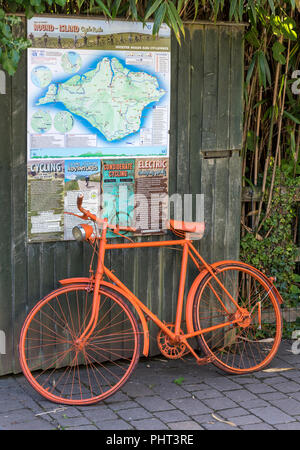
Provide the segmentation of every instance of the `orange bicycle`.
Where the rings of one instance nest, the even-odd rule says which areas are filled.
[[[189,351],[199,364],[211,362],[228,373],[243,374],[263,369],[274,357],[281,341],[282,325],[280,306],[282,299],[271,279],[255,268],[239,261],[223,261],[208,265],[192,244],[193,234],[200,238],[204,232],[204,223],[170,221],[170,229],[181,238],[163,241],[108,244],[106,238],[108,228],[119,235],[134,228],[108,224],[107,219],[100,219],[82,207],[83,196],[78,196],[77,205],[83,220],[91,220],[93,224],[81,224],[72,229],[75,239],[88,241],[94,248],[90,269],[90,277],[73,278],[60,280],[62,287],[55,290],[38,302],[26,318],[21,333],[19,347],[20,361],[23,372],[30,384],[44,397],[56,403],[74,405],[88,405],[105,399],[116,392],[128,379],[137,364],[140,354],[147,356],[149,348],[149,333],[147,320],[152,320],[159,328],[157,343],[162,354],[168,358],[181,358]],[[103,264],[106,250],[163,246],[178,246],[182,248],[182,257],[175,323],[165,324],[119,280],[117,276]],[[184,309],[184,294],[188,257],[192,260],[199,272],[188,292]],[[190,342],[190,338],[196,338],[202,352],[198,352]],[[97,254],[95,271],[92,266],[95,253]],[[186,331],[182,329],[184,311],[185,315]]]

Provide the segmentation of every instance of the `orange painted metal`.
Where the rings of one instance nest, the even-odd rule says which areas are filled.
[[[153,247],[174,246],[182,246],[186,243],[190,242],[190,241],[186,239],[181,239],[183,240],[170,240],[164,241],[142,242],[126,243],[118,244],[106,244],[105,248],[107,249],[105,250],[118,249],[141,248]]]
[[[204,231],[204,223],[189,223],[170,221],[171,229],[181,238],[176,240],[107,244],[106,237],[107,228],[119,234],[119,230],[134,231],[129,227],[120,227],[109,224],[106,219],[100,219],[82,207],[83,196],[79,196],[77,205],[83,220],[91,219],[103,229],[100,237],[95,229],[95,235],[86,234],[86,238],[94,247],[93,257],[96,251],[98,255],[96,271],[92,270],[93,256],[90,265],[91,277],[78,277],[61,280],[62,287],[40,301],[28,316],[22,328],[20,340],[20,361],[23,372],[34,388],[48,399],[58,403],[62,400],[67,404],[90,404],[96,402],[98,398],[111,395],[122,386],[134,369],[139,357],[139,340],[140,330],[134,316],[126,304],[126,300],[130,303],[140,319],[144,341],[143,354],[147,357],[149,350],[149,331],[146,318],[152,320],[160,330],[158,334],[158,345],[162,353],[169,358],[180,358],[188,351],[193,355],[199,365],[210,362],[230,373],[244,373],[262,368],[274,357],[280,342],[281,334],[281,316],[278,304],[283,302],[272,281],[259,271],[243,263],[232,261],[223,261],[212,264],[208,264],[197,251],[189,237],[196,232],[200,238]],[[73,385],[70,399],[49,393],[33,374],[35,368],[29,369],[26,358],[26,343],[28,326],[43,306],[57,296],[78,289],[90,292],[93,297],[88,323],[80,328],[78,334],[73,335],[71,344],[75,347],[75,356],[69,367],[78,366],[82,363],[77,360],[79,352],[85,353],[86,343],[97,326],[102,295],[120,294],[123,298],[115,298],[114,301],[127,316],[133,331],[134,348],[127,371],[118,381],[112,383],[106,395],[101,389],[101,396],[95,396],[90,383],[91,398],[84,399],[81,394],[80,400],[72,399]],[[237,328],[251,328],[252,314],[256,304],[251,311],[244,307],[240,306],[221,281],[218,274],[228,270],[237,270],[251,274],[252,279],[260,281],[266,295],[272,292],[271,299],[276,316],[276,334],[273,346],[266,358],[261,361],[255,362],[253,367],[241,368],[240,364],[236,367],[227,359],[223,362],[215,351],[215,345],[211,349],[205,340],[205,334],[237,325]],[[104,265],[105,251],[116,249],[163,247],[167,246],[182,246],[182,255],[175,322],[167,324],[162,321],[137,297],[119,279],[115,274]],[[200,325],[198,314],[199,305],[205,286],[209,286],[224,313],[224,322],[204,328]],[[187,266],[190,257],[199,272],[187,295],[185,314],[187,333],[183,333],[181,327],[184,308],[184,296]],[[200,357],[187,340],[197,336],[206,357]],[[235,312],[230,314],[223,299],[223,292],[235,308]],[[258,302],[258,323],[261,328],[262,312],[261,302]],[[214,280],[221,289],[221,294],[217,292],[210,281]],[[87,354],[86,359],[89,367],[91,362]],[[109,281],[103,280],[106,276]]]
[[[270,287],[278,302],[281,304],[283,303],[283,299],[278,290],[274,284],[275,278],[271,277],[267,277],[263,272],[256,268],[254,268],[255,270],[264,280]],[[212,264],[211,265],[212,268],[217,270],[220,265],[229,264],[233,264],[237,262],[235,261],[229,260],[225,260],[223,261],[219,261]],[[248,267],[246,263],[239,261],[240,265],[246,268]]]
[[[221,264],[230,263],[234,264],[235,261],[225,261],[209,264],[202,258],[193,245],[190,239],[185,237],[190,233],[197,233],[202,236],[204,229],[204,223],[187,223],[170,220],[170,226],[181,233],[185,233],[180,240],[174,240],[147,242],[134,242],[118,244],[106,244],[106,229],[109,228],[113,230],[117,227],[107,223],[106,219],[100,219],[96,217],[88,211],[82,208],[82,199],[80,196],[77,203],[78,208],[83,214],[82,218],[89,218],[102,227],[102,235],[98,238],[100,241],[100,246],[98,254],[98,264],[94,279],[85,279],[93,282],[96,288],[94,291],[94,300],[92,316],[86,330],[83,331],[81,338],[90,335],[94,328],[97,320],[99,307],[100,298],[97,293],[101,282],[104,283],[103,276],[107,276],[114,284],[112,286],[125,296],[134,306],[139,314],[143,325],[143,329],[145,336],[144,355],[149,347],[149,333],[144,314],[156,324],[165,335],[169,337],[170,342],[184,343],[199,362],[201,359],[195,352],[187,341],[187,339],[237,323],[248,323],[249,313],[239,306],[231,294],[222,283],[217,276],[217,269]],[[163,246],[182,246],[183,248],[177,303],[176,317],[174,327],[170,327],[163,322],[140,300],[122,283],[116,275],[104,266],[104,255],[107,250],[137,248],[165,247]],[[211,275],[235,306],[237,310],[236,317],[232,320],[200,330],[195,331],[192,318],[193,314],[192,308],[195,295],[200,283],[207,274]],[[188,334],[182,334],[181,329],[187,263],[189,256],[200,271],[188,293],[185,311],[187,330]],[[263,275],[268,285],[273,289],[272,281]],[[227,311],[226,307],[218,295],[221,306]],[[123,227],[124,230],[132,231],[133,229],[129,227]],[[76,278],[73,280],[82,280],[82,278]],[[67,282],[62,280],[62,284]]]
[[[177,302],[177,306],[175,324],[175,334],[177,341],[181,333],[180,332],[181,325],[183,306],[185,285],[186,275],[188,256],[188,243],[185,243],[183,249],[182,261],[181,266],[180,279],[178,293]]]
[[[110,288],[111,290],[116,291],[127,299],[133,306],[137,312],[142,325],[144,340],[143,352],[144,356],[148,356],[149,352],[149,330],[147,322],[143,313],[139,306],[136,302],[133,296],[129,296],[127,292],[126,292],[118,286],[107,281],[102,280],[100,284]],[[94,285],[94,279],[87,277],[76,277],[60,280],[59,283],[64,286],[74,284],[87,284],[87,288],[90,285]]]

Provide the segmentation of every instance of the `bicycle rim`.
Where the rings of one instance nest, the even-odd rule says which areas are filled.
[[[56,403],[76,405],[85,405],[95,403],[108,397],[116,392],[127,380],[135,368],[139,357],[140,339],[138,327],[136,320],[121,296],[104,287],[100,288],[101,299],[97,324],[84,346],[78,346],[78,340],[89,321],[92,308],[93,291],[89,290],[87,285],[72,285],[52,292],[35,306],[26,319],[21,332],[19,349],[20,353],[20,361],[23,372],[30,384],[44,397]]]
[[[193,305],[193,322],[195,331],[228,322],[238,320],[236,323],[202,334],[197,337],[199,344],[215,365],[227,372],[241,374],[260,370],[270,363],[277,351],[280,344],[282,329],[282,322],[280,308],[271,288],[252,266],[241,265],[237,264],[227,264],[218,267],[216,275],[242,309],[245,314],[243,319],[239,320],[239,314],[237,308],[225,293],[215,279],[209,273],[201,282],[196,293]]]

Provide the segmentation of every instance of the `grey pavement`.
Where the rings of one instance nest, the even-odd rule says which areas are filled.
[[[300,355],[295,355],[292,351],[292,342],[283,341],[276,356],[267,370],[241,376],[226,374],[211,364],[199,367],[191,356],[187,355],[183,360],[168,360],[161,356],[141,359],[133,375],[120,391],[103,402],[91,406],[77,407],[54,404],[44,399],[30,387],[23,375],[13,375],[0,377],[0,430],[163,430],[190,431],[199,430],[300,430]]]

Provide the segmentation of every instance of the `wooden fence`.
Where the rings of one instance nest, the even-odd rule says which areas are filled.
[[[239,246],[241,190],[241,162],[240,153],[242,138],[243,45],[243,35],[244,27],[228,24],[186,23],[186,38],[180,48],[174,39],[172,44],[170,159],[169,193],[204,193],[206,232],[198,247],[208,261],[239,258]],[[27,313],[41,297],[57,286],[57,280],[67,277],[87,275],[90,251],[87,245],[71,241],[33,244],[27,243],[26,196],[26,107],[27,103],[26,58],[24,54],[15,77],[6,77],[5,93],[0,94],[0,124],[1,142],[0,176],[1,210],[0,259],[0,330],[4,331],[6,338],[6,353],[0,355],[0,375],[19,372],[18,343],[21,326]],[[180,253],[166,248],[154,249],[115,251],[107,258],[107,262],[135,293],[167,322],[173,321],[180,264]],[[151,354],[155,353],[157,348],[155,342],[151,338]],[[153,327],[150,335],[155,338],[157,330]],[[188,279],[188,285],[195,274],[192,270]]]

